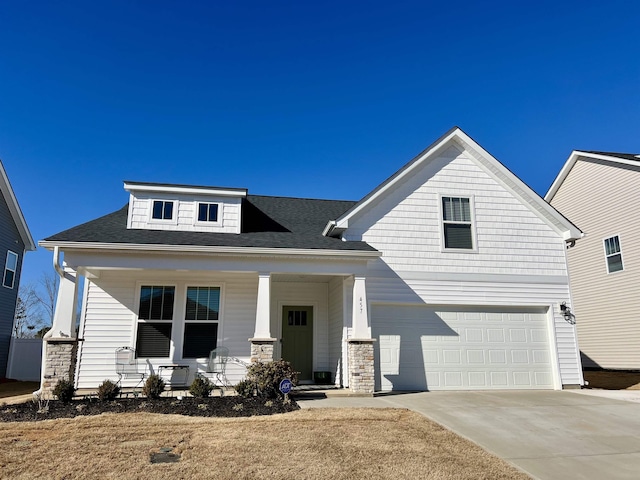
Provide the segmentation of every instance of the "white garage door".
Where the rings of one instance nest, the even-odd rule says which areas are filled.
[[[372,309],[372,335],[376,338],[375,349],[376,389],[385,391],[392,390],[438,390],[501,389],[553,389],[552,364],[549,345],[546,309],[520,308],[483,308],[455,309],[421,306],[375,305]]]

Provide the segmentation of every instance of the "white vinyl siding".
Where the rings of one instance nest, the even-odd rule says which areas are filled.
[[[552,205],[585,232],[586,236],[567,251],[573,301],[572,312],[576,315],[579,343],[584,366],[620,369],[640,369],[640,298],[637,287],[640,283],[640,208],[619,208],[637,195],[640,178],[640,166],[635,167],[579,157],[552,200]],[[609,274],[602,240],[616,234],[621,241],[624,270]]]
[[[224,285],[224,326],[218,330],[218,345],[229,348],[230,354],[248,362],[250,358],[250,343],[246,340],[253,336],[255,326],[257,283],[257,274],[223,273],[217,272],[209,274],[199,272],[152,271],[135,273],[131,271],[111,272],[103,271],[99,279],[87,280],[84,317],[81,321],[81,337],[85,340],[80,343],[77,382],[77,388],[96,388],[105,379],[117,380],[114,363],[116,348],[134,345],[137,311],[137,291],[141,285],[169,283],[176,285],[177,299],[175,305],[174,319],[182,319],[184,315],[184,293],[188,285],[199,284]],[[205,362],[200,359],[182,359],[183,320],[174,320],[172,334],[172,355],[169,361],[190,366],[190,381],[197,371],[205,371]],[[230,363],[227,374],[232,384],[240,381],[245,376],[245,368]],[[159,365],[167,363],[168,359],[137,359],[145,367],[147,374],[156,373]]]
[[[345,372],[342,359],[343,347],[344,323],[345,319],[344,317],[343,278],[337,277],[331,280],[328,285],[328,299],[329,303],[328,308],[329,321],[328,330],[328,337],[329,369],[336,385],[342,385],[344,380]]]

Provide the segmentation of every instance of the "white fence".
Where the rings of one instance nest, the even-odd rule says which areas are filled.
[[[42,339],[28,339],[12,337],[10,346],[7,371],[7,378],[24,381],[40,381],[42,350]]]

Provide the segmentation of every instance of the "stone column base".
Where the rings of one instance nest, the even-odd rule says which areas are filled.
[[[249,340],[251,343],[251,363],[260,362],[264,363],[273,361],[274,345],[277,340],[273,338],[250,338]]]
[[[50,394],[52,390],[61,379],[68,380],[74,383],[75,379],[75,369],[78,340],[73,338],[51,338],[43,340],[45,360],[41,383],[42,393],[46,394]]]
[[[374,389],[374,356],[373,343],[376,339],[348,339],[349,384],[349,388],[352,393],[360,395],[373,395]]]

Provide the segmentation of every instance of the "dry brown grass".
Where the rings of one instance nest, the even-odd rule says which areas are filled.
[[[589,382],[589,387],[611,390],[640,390],[640,372],[632,372],[605,370],[587,370],[583,372],[585,380]]]
[[[107,414],[91,417],[0,425],[0,474],[4,478],[29,479],[110,479],[150,479],[165,478],[188,479],[355,479],[420,478],[443,479],[524,479],[529,477],[471,443],[414,412],[397,409],[310,409],[282,415],[229,419],[200,418],[151,414]],[[150,464],[150,455],[167,446],[182,457],[178,463]]]

